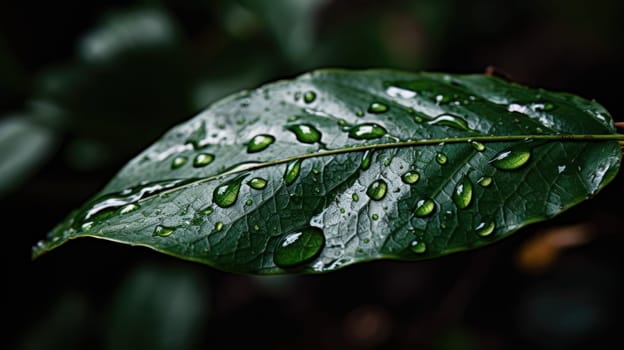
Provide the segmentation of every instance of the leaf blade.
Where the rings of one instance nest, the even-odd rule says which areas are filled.
[[[201,262],[225,270],[252,273],[278,273],[291,272],[276,265],[273,255],[285,235],[310,226],[322,228],[325,235],[324,245],[315,260],[305,262],[298,271],[325,272],[357,262],[385,258],[411,260],[430,258],[489,244],[528,224],[554,216],[603,188],[619,171],[620,151],[611,118],[601,106],[574,96],[527,88],[489,77],[475,75],[457,76],[435,73],[414,74],[391,71],[355,71],[325,70],[303,75],[295,80],[273,83],[250,92],[242,92],[217,103],[188,122],[173,128],[159,141],[127,164],[94,200],[54,231],[38,252],[49,250],[72,238],[87,235],[150,248],[185,259]],[[502,153],[521,148],[530,155],[517,159],[517,169],[496,168],[491,161]],[[227,204],[220,207],[214,191],[232,179],[240,179],[240,186]],[[270,135],[274,140],[249,153],[249,143],[259,135]],[[194,157],[207,152],[215,157],[206,167],[192,167]],[[458,185],[470,183],[470,198],[457,201]],[[120,204],[132,202],[142,208],[119,215]],[[246,184],[252,177],[267,181],[261,190]],[[419,172],[418,181],[406,184],[402,177],[408,172]],[[293,128],[304,125],[296,130],[314,130],[305,143]],[[489,187],[477,185],[483,176],[494,179]],[[157,227],[174,228],[164,236],[154,232]],[[379,181],[386,183],[383,196],[370,195],[379,191]],[[373,157],[365,168],[362,163],[367,150]],[[179,166],[171,166],[180,156],[190,160]],[[558,134],[579,134],[571,141]],[[470,140],[483,142],[484,148],[476,147]],[[527,137],[534,139],[532,143],[522,141]]]

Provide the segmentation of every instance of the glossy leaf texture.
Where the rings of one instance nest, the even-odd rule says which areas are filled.
[[[570,94],[529,88],[485,75],[416,74],[389,70],[318,70],[289,81],[280,81],[234,95],[212,105],[191,120],[175,127],[125,166],[100,193],[51,231],[46,239],[32,248],[35,257],[75,238],[87,236],[146,247],[184,259],[203,263],[222,270],[255,274],[328,272],[351,264],[378,259],[420,260],[484,246],[504,237],[526,225],[550,218],[593,195],[613,179],[619,168],[621,153],[611,116],[598,104]]]

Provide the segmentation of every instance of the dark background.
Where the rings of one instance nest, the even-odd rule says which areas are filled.
[[[93,195],[129,160],[174,125],[188,119],[210,103],[233,92],[322,67],[367,68],[379,67],[478,74],[491,64],[513,80],[531,86],[575,93],[603,104],[618,122],[623,114],[621,81],[624,77],[623,4],[617,0],[555,0],[551,1],[439,0],[412,1],[334,0],[108,1],[96,0],[74,5],[65,2],[7,1],[0,2],[0,204],[3,239],[2,344],[9,349],[177,349],[258,347],[276,349],[570,349],[624,345],[620,335],[623,287],[621,194],[624,186],[622,175],[594,198],[547,222],[527,227],[508,239],[487,248],[420,263],[372,262],[317,276],[255,277],[226,273],[138,248],[92,239],[76,240],[32,262],[29,249],[73,209]]]

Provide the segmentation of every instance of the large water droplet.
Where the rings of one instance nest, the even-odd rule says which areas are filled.
[[[313,126],[308,124],[300,124],[296,125],[287,126],[287,129],[291,131],[295,134],[297,138],[300,142],[309,143],[315,143],[320,141],[322,136],[321,132]]]
[[[301,164],[301,160],[297,160],[290,162],[287,166],[284,175],[284,181],[286,185],[289,185],[293,183],[298,177],[300,172]]]
[[[482,177],[477,181],[480,186],[484,187],[488,187],[491,185],[493,180],[492,177],[487,176],[483,176],[485,177]]]
[[[517,169],[521,167],[527,163],[531,156],[530,150],[523,148],[516,149],[509,149],[501,152],[494,156],[489,162],[495,167],[502,170],[512,170]]]
[[[316,93],[313,91],[308,91],[304,93],[303,99],[305,103],[312,103],[316,98]]]
[[[213,154],[205,153],[200,153],[194,158],[193,165],[195,167],[202,167],[207,165],[213,162],[215,158]]]
[[[472,200],[473,188],[472,182],[470,181],[468,177],[464,177],[460,182],[458,182],[453,192],[453,200],[457,206],[461,209],[468,207]]]
[[[171,169],[177,169],[181,167],[187,163],[188,158],[184,156],[178,156],[172,160],[171,167]]]
[[[216,187],[213,193],[213,202],[222,208],[226,208],[232,206],[236,202],[241,186],[242,180],[248,175],[244,174],[237,177],[231,180]]]
[[[371,199],[379,201],[385,197],[387,190],[387,184],[384,180],[378,179],[380,180],[375,180],[368,188],[366,193]]]
[[[415,216],[420,217],[425,217],[430,215],[434,212],[436,208],[436,204],[435,203],[432,199],[428,198],[424,198],[417,201],[414,211]]]
[[[441,125],[451,127],[457,129],[466,131],[470,130],[467,123],[463,118],[450,114],[441,114],[428,122],[428,124],[433,125]]]
[[[436,156],[436,162],[441,165],[443,165],[447,163],[448,159],[448,157],[443,153],[437,153]]]
[[[271,135],[265,134],[260,134],[255,136],[248,142],[247,147],[247,152],[252,153],[259,152],[265,149],[275,141],[275,137]]]
[[[274,253],[273,260],[276,265],[283,268],[292,268],[312,260],[320,253],[325,243],[325,238],[322,230],[315,227],[308,227],[298,231],[292,232],[285,235],[280,241],[276,247]]]
[[[367,150],[363,155],[362,161],[361,162],[360,167],[362,170],[366,170],[370,168],[371,163],[373,154],[373,150]]]
[[[371,113],[377,114],[384,113],[388,110],[388,106],[382,103],[376,102],[372,102],[374,103],[371,103],[368,109],[368,112]]]
[[[494,222],[493,221],[489,221],[485,222],[485,221],[479,224],[475,229],[476,234],[482,237],[486,237],[490,235],[494,232],[496,226]]]
[[[413,253],[418,254],[422,254],[426,252],[427,247],[425,242],[417,240],[415,240],[410,243],[410,249]]]
[[[166,237],[172,234],[175,230],[175,228],[173,228],[161,225],[157,225],[153,233],[154,236]]]
[[[350,128],[348,133],[349,137],[360,140],[364,140],[380,138],[384,136],[387,132],[385,128],[378,124],[374,123],[366,123],[360,124],[354,126]]]
[[[404,174],[401,176],[403,182],[407,184],[413,184],[419,181],[420,177],[420,175],[418,172],[414,171],[409,171]]]
[[[256,178],[252,178],[248,183],[248,185],[254,189],[259,190],[261,190],[265,188],[267,184],[267,180],[259,177],[254,177]]]

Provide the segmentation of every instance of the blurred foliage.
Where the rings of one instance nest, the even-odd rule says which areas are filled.
[[[324,276],[291,279],[274,284],[183,264],[182,271],[148,267],[135,269],[137,262],[164,262],[168,267],[172,261],[145,250],[81,241],[62,252],[31,263],[29,248],[66,214],[102,187],[123,164],[171,127],[227,94],[320,67],[378,67],[472,73],[494,64],[520,83],[572,92],[601,103],[620,121],[623,114],[620,91],[611,84],[624,78],[623,2],[615,0],[580,1],[403,0],[184,0],[96,0],[80,3],[7,0],[0,2],[0,200],[5,232],[11,236],[2,255],[7,277],[4,302],[7,348],[30,349],[130,347],[153,331],[174,333],[170,339],[156,332],[150,342],[155,348],[167,344],[174,348],[243,347],[251,344],[276,349],[456,348],[469,349],[622,347],[618,318],[622,311],[622,258],[618,248],[624,244],[621,232],[624,220],[618,212],[624,181],[620,175],[610,190],[547,225],[591,223],[601,232],[600,238],[564,251],[540,273],[524,273],[514,262],[519,244],[537,232],[532,229],[482,252],[417,264],[371,263]],[[172,314],[172,309],[189,310],[189,299],[198,305],[186,315]]]

